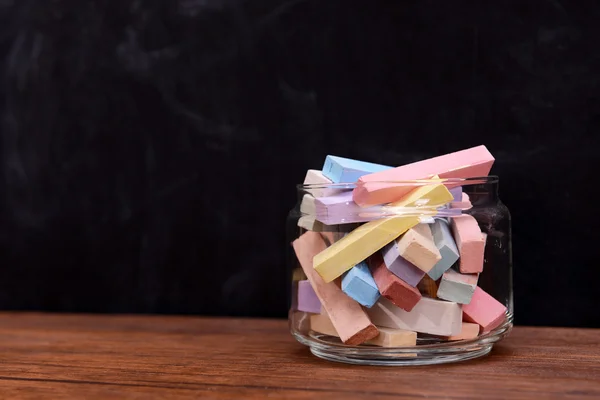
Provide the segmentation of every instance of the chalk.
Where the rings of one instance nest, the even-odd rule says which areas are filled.
[[[441,178],[469,178],[487,176],[495,160],[486,147],[482,145],[448,154],[420,161],[395,168],[364,175],[358,178],[357,185],[353,192],[354,201],[361,206],[364,207],[396,201],[413,189],[412,185],[388,183],[396,181],[417,180],[428,179],[432,176],[437,175]]]
[[[380,296],[378,288],[369,270],[369,268],[365,262],[361,262],[352,268],[343,276],[341,285],[342,291],[362,305],[369,308],[373,306]]]
[[[338,193],[344,189],[326,187],[325,185],[331,185],[334,183],[332,181],[323,175],[322,171],[311,169],[307,171],[303,184],[306,185],[323,185],[325,187],[308,189],[304,189],[315,198],[332,195]]]
[[[484,291],[479,287],[477,287],[473,295],[470,303],[463,305],[463,310],[464,320],[467,322],[477,323],[482,328],[482,332],[485,333],[490,331],[497,327],[504,321],[507,308],[501,303]]]
[[[382,327],[378,327],[380,334],[374,338],[366,342],[366,344],[374,345],[384,347],[403,347],[416,346],[417,333],[412,331],[400,329],[394,329]]]
[[[309,313],[320,313],[321,307],[321,303],[308,280],[304,280],[297,282],[297,310]]]
[[[315,314],[310,316],[310,328],[315,332],[336,337],[340,337],[329,317],[325,314]]]
[[[431,298],[437,299],[438,283],[432,279],[427,275],[425,275],[422,280],[418,283],[417,287],[421,294]]]
[[[397,251],[398,255],[426,273],[441,259],[441,255],[434,242],[429,224],[418,224],[409,230],[395,241],[395,244],[392,250],[393,252]]]
[[[475,338],[479,335],[480,327],[478,324],[473,323],[463,322],[461,330],[459,334],[447,337],[447,340],[451,341],[458,340],[466,340]]]
[[[400,256],[397,244],[395,241],[383,247],[382,252],[385,264],[389,271],[402,280],[411,286],[416,287],[426,273],[411,263]]]
[[[458,186],[451,189],[450,190],[451,193],[453,197],[453,200],[451,201],[462,201],[462,194],[463,196],[462,187],[460,186]]]
[[[406,194],[400,199],[389,204],[390,207],[439,207],[451,201],[453,197],[451,193],[446,186],[440,183],[429,183],[416,187],[417,188],[412,187],[410,192]],[[439,179],[436,175],[431,179],[435,180]],[[355,197],[353,194],[353,200]]]
[[[382,257],[379,253],[375,253],[369,258],[367,262],[373,278],[381,295],[388,299],[395,305],[407,311],[412,310],[422,297],[419,291],[405,282],[389,271]]]
[[[373,307],[366,311],[375,325],[396,329],[402,329],[435,335],[450,336],[459,334],[461,330],[462,318],[461,306],[457,303],[431,299],[424,296],[410,312],[408,312],[396,306],[384,297],[381,297]]]
[[[393,329],[382,327],[378,327],[379,331],[379,335],[365,342],[367,344],[383,347],[399,347],[416,346],[417,335],[416,332],[398,329]],[[310,326],[313,331],[330,336],[339,337],[331,321],[326,313],[325,314],[310,315]]]
[[[450,218],[453,235],[460,255],[459,262],[459,269],[461,273],[479,273],[483,271],[484,253],[485,242],[477,222],[471,215],[463,215]]]
[[[473,207],[469,197],[467,193],[462,193],[461,199],[450,203],[450,208],[467,210]]]
[[[321,222],[328,225],[362,222],[370,221],[376,218],[354,203],[351,190],[336,195],[323,197],[316,199],[314,204],[316,219]]]
[[[437,293],[437,296],[441,299],[455,302],[461,304],[468,304],[470,303],[476,287],[477,288],[478,274],[462,274],[452,269],[450,269],[443,274]]]
[[[328,155],[325,160],[322,171],[323,175],[335,183],[351,183],[356,182],[358,178],[364,175],[391,169],[392,167],[383,165],[334,156]]]
[[[392,217],[381,219],[368,222],[360,226],[318,254],[314,258],[314,268],[325,282],[330,282],[340,276],[355,265],[359,263],[409,229],[416,225],[419,221],[419,217]]]
[[[441,258],[427,274],[428,274],[431,279],[436,280],[440,279],[443,273],[449,269],[453,265],[454,265],[459,258],[459,252],[451,233],[450,228],[446,220],[440,219],[436,219],[435,223],[430,226],[436,247],[439,251]]]
[[[317,233],[308,231],[292,242],[297,258],[322,305],[329,315],[336,330],[345,344],[356,345],[364,342],[378,335],[378,331],[365,312],[359,304],[350,298],[333,282],[326,283],[313,267],[313,260],[317,254],[321,254],[326,250],[326,246],[321,236]],[[327,249],[332,249],[338,242]]]

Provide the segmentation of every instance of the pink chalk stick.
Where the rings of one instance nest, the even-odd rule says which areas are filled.
[[[453,235],[460,254],[459,265],[459,269],[461,273],[479,273],[483,271],[484,255],[485,241],[477,222],[471,215],[461,215],[456,217],[450,218]]]
[[[295,252],[299,262],[316,294],[331,320],[340,338],[345,344],[358,345],[377,336],[379,332],[360,305],[344,293],[335,281],[325,282],[313,267],[313,260],[314,256],[325,250],[327,246],[318,232],[307,231],[292,243]]]
[[[424,160],[394,168],[362,176],[358,179],[357,186],[353,192],[353,200],[362,207],[366,207],[396,201],[416,188],[412,185],[388,183],[385,182],[429,179],[436,174],[441,178],[469,178],[487,176],[495,160],[485,146],[481,145],[476,147]]]
[[[465,304],[462,308],[463,312],[463,321],[470,322],[480,325],[484,333],[492,330],[498,326],[504,321],[507,308],[501,303],[484,291],[479,287],[477,287],[469,304]]]
[[[313,313],[318,314],[321,310],[321,303],[310,283],[308,280],[303,280],[298,282],[297,295],[297,310],[309,313]]]
[[[411,286],[399,278],[388,270],[380,253],[376,253],[367,260],[372,276],[375,281],[381,295],[388,299],[395,305],[407,311],[411,311],[420,300],[422,296],[418,289]]]

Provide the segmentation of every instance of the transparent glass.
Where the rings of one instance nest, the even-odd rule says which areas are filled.
[[[370,365],[423,365],[462,361],[484,356],[490,352],[494,343],[504,338],[512,330],[513,313],[511,226],[510,213],[498,196],[499,179],[495,176],[478,178],[369,183],[364,185],[396,187],[404,193],[442,184],[454,194],[459,186],[463,192],[444,205],[429,204],[427,200],[421,200],[407,206],[398,207],[391,203],[361,208],[351,200],[345,204],[338,205],[337,211],[324,211],[302,201],[320,199],[324,196],[347,194],[357,189],[357,183],[297,185],[297,203],[287,217],[288,255],[287,261],[289,325],[291,333],[299,342],[307,346],[315,356],[332,361]],[[476,285],[500,303],[506,307],[503,317],[487,332],[481,326],[477,336],[465,339],[455,339],[455,335],[438,335],[416,330],[416,344],[388,347],[366,343],[356,344],[346,344],[335,334],[316,331],[311,328],[311,318],[319,314],[327,314],[323,303],[320,310],[299,311],[298,300],[298,285],[300,281],[314,285],[308,278],[292,243],[310,230],[317,232],[322,236],[326,247],[343,240],[358,227],[371,221],[394,218],[418,218],[418,225],[426,224],[429,228],[438,219],[443,219],[449,226],[456,242],[453,220],[463,215],[470,215],[475,219],[484,239],[483,271],[478,274]],[[435,282],[434,289],[426,290],[423,285],[428,277],[427,273],[416,287],[423,298],[430,298],[440,302],[448,301],[436,296],[442,278],[428,280]],[[335,280],[327,283],[323,280],[321,284],[336,285],[338,291],[342,291],[343,274]],[[460,258],[450,269],[459,272],[463,255],[457,242]],[[373,307],[358,305],[370,319]],[[460,303],[461,320],[475,322],[464,317],[466,306]],[[398,240],[403,236],[403,231],[391,239]],[[387,301],[381,296],[377,302]]]

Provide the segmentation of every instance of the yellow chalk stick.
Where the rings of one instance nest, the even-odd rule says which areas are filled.
[[[419,217],[393,217],[371,221],[362,225],[326,249],[315,256],[313,262],[314,268],[319,274],[325,282],[330,282],[340,276],[355,265],[359,263],[411,228],[419,223]]]

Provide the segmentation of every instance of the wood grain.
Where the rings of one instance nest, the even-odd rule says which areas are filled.
[[[13,313],[0,313],[0,397],[15,399],[131,398],[148,399],[157,398],[262,399],[268,397],[283,399],[311,399],[315,398],[374,399],[413,398],[451,399],[600,398],[600,330],[582,329],[516,327],[508,339],[497,345],[489,356],[468,362],[432,367],[393,368],[389,367],[363,367],[320,361],[289,335],[286,321],[280,320],[150,316],[64,315]]]

